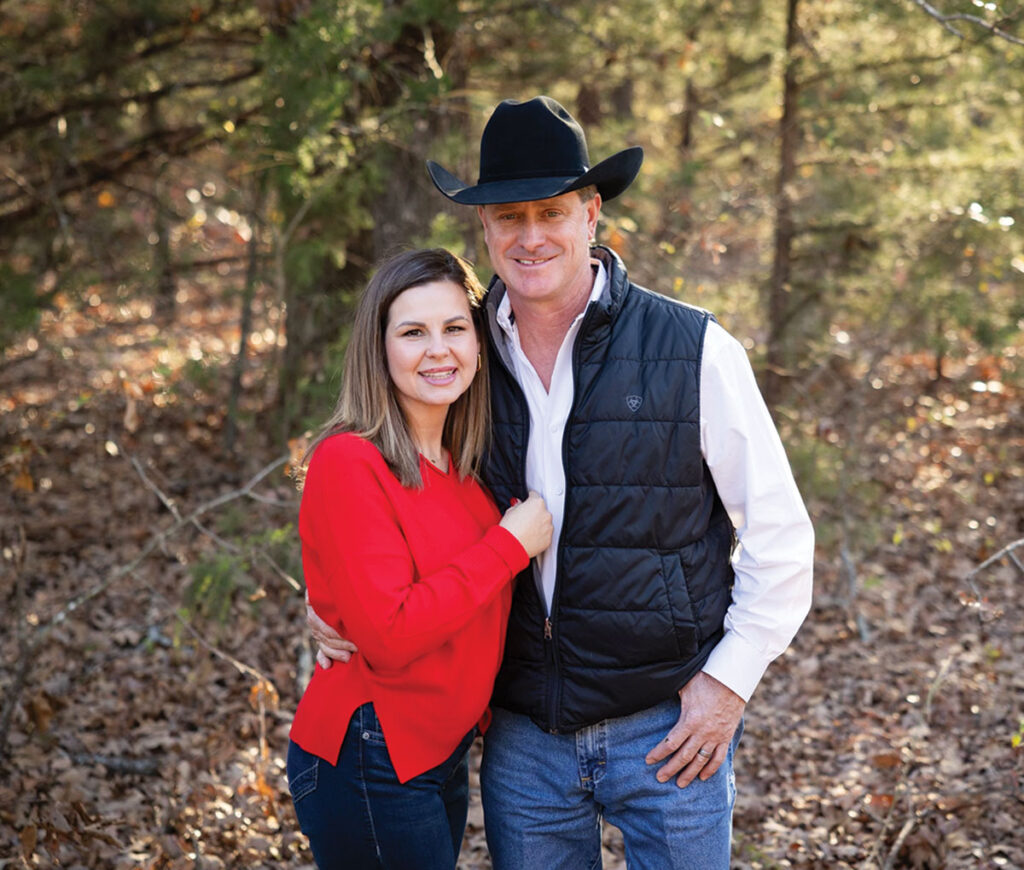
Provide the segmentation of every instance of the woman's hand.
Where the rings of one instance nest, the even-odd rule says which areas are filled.
[[[358,651],[356,646],[342,637],[316,614],[309,601],[308,589],[305,596],[307,626],[318,646],[316,657],[318,662],[322,668],[329,669],[335,661],[348,662],[352,654]]]
[[[546,550],[551,542],[553,531],[553,524],[551,515],[547,509],[544,501],[539,494],[531,490],[527,499],[510,507],[505,513],[499,524],[516,537],[531,558]]]

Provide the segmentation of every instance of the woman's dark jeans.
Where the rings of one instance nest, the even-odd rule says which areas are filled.
[[[401,785],[394,772],[372,704],[365,704],[354,712],[335,766],[290,742],[287,764],[289,786],[301,830],[308,838],[319,870],[453,870],[456,865],[468,814],[468,750],[478,730],[473,729],[445,762]]]

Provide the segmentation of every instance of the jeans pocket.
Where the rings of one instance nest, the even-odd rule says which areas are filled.
[[[353,716],[353,726],[358,727],[360,739],[372,745],[379,746],[387,746],[382,730],[371,701],[357,708]]]
[[[292,801],[296,804],[317,789],[320,758],[307,752],[293,742],[289,746],[287,763],[288,783]]]

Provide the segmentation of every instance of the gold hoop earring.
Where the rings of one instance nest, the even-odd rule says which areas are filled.
[[[479,372],[482,366],[482,357],[481,353],[478,353],[477,358],[476,371]]]

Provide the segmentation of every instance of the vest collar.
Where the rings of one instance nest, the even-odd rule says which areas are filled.
[[[601,261],[605,268],[608,278],[599,299],[589,304],[582,326],[580,340],[596,332],[593,339],[599,341],[622,306],[629,284],[625,266],[616,253],[606,246],[600,245],[591,247],[591,256]],[[494,275],[490,281],[484,303],[488,327],[495,347],[509,370],[514,370],[503,339],[503,333],[497,319],[497,312],[507,292],[506,287],[498,276]]]

